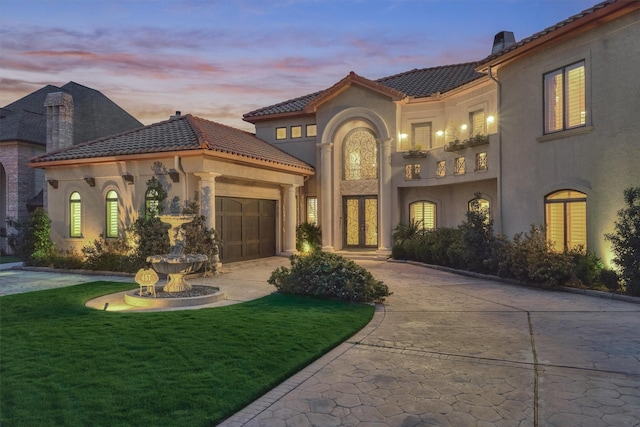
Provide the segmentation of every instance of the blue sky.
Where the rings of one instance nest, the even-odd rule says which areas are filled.
[[[0,0],[0,105],[4,106],[47,84],[62,85],[71,81],[99,90],[145,124],[165,120],[177,110],[251,131],[253,126],[241,120],[242,113],[329,87],[352,71],[367,78],[375,79],[414,69],[479,60],[490,54],[494,35],[501,30],[513,31],[518,41],[596,4],[596,0],[172,0]]]

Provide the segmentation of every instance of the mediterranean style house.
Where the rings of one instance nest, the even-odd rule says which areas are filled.
[[[330,88],[249,112],[242,117],[255,126],[255,136],[189,115],[34,158],[30,166],[44,169],[48,182],[57,184],[48,205],[57,246],[78,247],[101,234],[115,237],[138,216],[152,195],[145,194],[145,182],[154,176],[168,184],[170,198],[199,201],[204,215],[223,237],[222,262],[295,252],[295,225],[302,222],[318,223],[322,230],[322,247],[329,251],[366,250],[383,258],[390,254],[395,225],[415,221],[425,228],[458,226],[474,200],[489,209],[496,231],[510,236],[528,230],[531,224],[546,225],[548,237],[558,250],[583,244],[608,264],[611,256],[603,235],[612,230],[625,188],[640,185],[640,81],[640,2],[608,0],[518,42],[510,31],[497,34],[489,56],[474,62],[419,69],[375,80],[351,72]]]
[[[27,167],[30,158],[53,150],[142,126],[140,122],[98,91],[70,81],[62,87],[48,85],[0,109],[0,216],[2,220],[0,238],[0,251],[8,253],[6,238],[7,228],[11,229],[14,221],[21,221],[27,218],[29,211],[44,204],[44,175],[41,170]]]

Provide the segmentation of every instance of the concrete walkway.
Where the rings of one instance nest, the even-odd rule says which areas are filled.
[[[477,279],[403,263],[357,261],[392,288],[393,294],[385,304],[378,306],[372,322],[355,336],[222,423],[223,427],[248,426],[624,426],[640,426],[640,304],[567,293],[546,291],[511,285],[491,280]],[[271,271],[280,265],[288,265],[287,258],[271,258],[226,265],[224,274],[208,280],[228,293],[226,304],[256,298],[274,291],[266,282]],[[96,276],[59,275],[43,273],[0,271],[0,294],[54,287],[95,280]],[[16,280],[7,274],[26,275]]]

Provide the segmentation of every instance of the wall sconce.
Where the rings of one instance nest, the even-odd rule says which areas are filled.
[[[495,122],[495,117],[492,115],[491,115],[487,117],[487,120],[486,118],[488,124],[491,124]]]
[[[126,175],[122,175],[122,177],[126,183],[130,185],[134,184],[134,179],[133,175],[129,174],[124,174]]]
[[[95,185],[95,178],[93,177],[85,177],[84,179],[87,184],[91,187],[94,187]]]
[[[174,169],[170,169],[168,173],[172,181],[172,182],[176,183],[179,182],[179,172]]]
[[[404,140],[409,136],[405,133],[401,133],[400,136],[401,139]]]
[[[444,135],[444,131],[440,130],[439,129],[436,133],[437,138],[438,137],[442,137]]]
[[[55,189],[59,188],[58,187],[58,180],[54,179],[48,179],[47,181],[49,185]]]
[[[463,124],[462,126],[461,124],[461,129],[462,131],[466,131],[468,126],[466,125],[468,124]]]

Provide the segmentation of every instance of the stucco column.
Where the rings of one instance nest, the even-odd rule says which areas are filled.
[[[222,174],[211,172],[202,172],[193,174],[201,179],[199,183],[201,199],[200,204],[201,214],[206,217],[206,226],[210,229],[215,229],[216,214],[215,203],[215,179]]]
[[[321,154],[320,159],[320,170],[321,174],[320,179],[320,224],[322,231],[322,250],[326,252],[333,252],[334,248],[332,244],[333,228],[332,201],[333,196],[332,187],[332,155],[333,143],[321,143],[316,145],[320,147]]]
[[[380,148],[380,166],[378,210],[379,212],[379,246],[377,252],[378,256],[385,258],[391,254],[391,249],[392,245],[391,240],[391,227],[392,190],[391,146],[392,138],[381,138],[377,140]]]
[[[284,191],[284,220],[285,230],[284,234],[282,255],[289,256],[296,253],[296,190],[297,186],[292,184],[293,185],[283,185]]]

